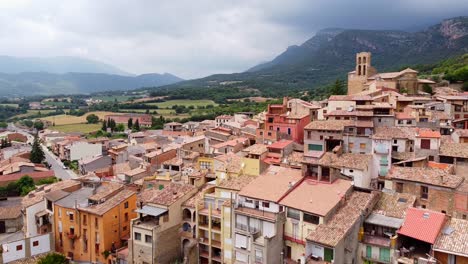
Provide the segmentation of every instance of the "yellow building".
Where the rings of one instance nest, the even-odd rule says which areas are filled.
[[[241,165],[244,174],[257,176],[259,175],[268,168],[268,164],[262,160],[267,157],[268,151],[267,146],[263,144],[255,144],[247,148],[242,151],[244,155]]]
[[[196,226],[195,234],[199,244],[199,258],[200,263],[234,263],[232,239],[233,223],[233,205],[238,193],[242,188],[250,183],[256,176],[241,175],[236,177],[226,178],[210,188],[206,188],[195,204]]]
[[[121,247],[130,235],[130,220],[136,217],[136,192],[126,189],[120,184],[104,182],[96,182],[92,183],[88,183],[79,190],[69,193],[60,190],[48,193],[45,198],[49,201],[53,202],[55,246],[56,251],[64,254],[71,259],[75,261],[107,263],[110,253]]]

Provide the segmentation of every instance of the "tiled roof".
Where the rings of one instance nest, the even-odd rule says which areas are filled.
[[[337,213],[325,224],[320,224],[316,229],[308,235],[307,240],[331,247],[335,247],[345,236],[349,231],[349,230],[361,216],[365,210],[370,208],[373,206],[378,195],[374,193],[354,192],[343,207],[339,209]]]
[[[398,232],[398,234],[410,237],[427,243],[434,244],[445,222],[445,214],[433,211],[423,209],[413,208],[408,208],[407,211],[404,223]]]
[[[334,130],[336,131],[343,130],[345,126],[351,126],[355,123],[351,120],[321,120],[319,121],[313,121],[307,125],[306,124],[305,129],[318,130]]]
[[[464,158],[468,158],[468,143],[460,143],[446,142],[442,142],[442,143],[439,150],[439,155],[446,156]]]
[[[351,182],[346,180],[339,179],[331,184],[318,182],[310,179],[306,179],[296,187],[280,201],[280,204],[289,207],[317,215],[325,216],[334,208],[338,205],[338,204],[352,187]]]
[[[263,144],[255,144],[251,146],[244,149],[243,148],[243,152],[246,152],[250,154],[256,155],[260,155],[268,151],[267,146]]]
[[[63,180],[65,181],[60,181],[52,184],[46,185],[45,184],[44,189],[31,191],[27,196],[23,197],[22,203],[22,207],[25,208],[37,203],[43,201],[43,197],[47,192],[51,192],[57,190],[62,190],[79,186],[81,183],[77,181],[73,180]]]
[[[218,170],[236,173],[240,172],[242,163],[242,161],[241,157],[233,153],[229,153],[221,155],[220,155],[214,158],[217,160],[221,161],[222,164],[219,165],[222,165],[215,169]]]
[[[225,179],[220,182],[217,187],[224,188],[222,189],[227,189],[239,191],[244,187],[251,183],[257,176],[241,175],[242,176],[232,177],[228,179]]]
[[[104,198],[115,193],[115,192],[124,187],[123,185],[119,183],[109,182],[104,182],[98,192],[88,197],[88,199],[92,200],[99,201]]]
[[[19,206],[12,206],[8,207],[0,207],[0,218],[1,220],[14,219],[18,218],[22,215],[21,212],[21,207]]]
[[[302,177],[302,172],[301,170],[282,167],[276,166],[270,166],[266,171],[255,179],[248,185],[243,188],[239,193],[239,195],[270,201],[277,202],[289,191],[291,187],[298,183]]]
[[[436,186],[451,188],[456,188],[463,182],[463,178],[457,175],[450,174],[447,170],[440,169],[427,167],[401,167],[393,166],[390,170],[387,177],[392,179],[408,181],[418,182]]]
[[[383,192],[380,197],[373,210],[373,213],[383,215],[389,217],[399,218],[402,219],[405,217],[407,208],[412,207],[416,200],[416,196],[410,194],[404,193],[387,193]]]
[[[353,169],[366,170],[372,158],[372,156],[368,154],[344,153],[340,155],[335,154],[330,152],[326,152],[319,161],[320,166],[321,165],[340,168],[349,168]]]
[[[424,138],[440,138],[441,136],[440,131],[435,131],[428,129],[419,129],[418,134],[417,132],[417,137]]]
[[[104,202],[97,205],[94,205],[86,207],[80,207],[79,210],[99,215],[103,215],[104,214],[108,211],[117,206],[118,206],[127,199],[136,194],[134,191],[126,189],[125,189],[112,196],[107,200]]]
[[[276,142],[275,142],[267,146],[269,148],[278,149],[282,149],[289,145],[290,144],[294,143],[293,142],[292,140],[281,140]]]
[[[372,97],[368,95],[331,95],[328,100],[331,101],[371,101],[372,99]]]
[[[450,252],[456,255],[462,255],[468,258],[468,221],[460,219],[453,218],[447,222],[443,230],[440,234],[434,245],[434,251],[441,251]]]
[[[146,203],[151,203],[160,205],[169,206],[187,194],[197,189],[196,187],[191,185],[175,183],[171,183],[167,185],[162,190],[152,189],[147,189],[143,190],[140,194],[140,200]]]
[[[376,139],[394,139],[394,138],[414,140],[416,134],[416,130],[415,128],[405,127],[376,127],[374,133],[373,138]]]
[[[48,170],[46,171],[38,171],[30,172],[16,173],[4,175],[0,175],[0,182],[6,182],[19,180],[21,177],[26,176],[26,175],[31,177],[32,179],[37,180],[52,177],[56,176],[53,170]]]
[[[205,184],[196,194],[189,199],[183,203],[183,206],[190,207],[195,207],[195,206],[204,196],[204,194],[207,190],[215,188],[215,185],[209,184]]]

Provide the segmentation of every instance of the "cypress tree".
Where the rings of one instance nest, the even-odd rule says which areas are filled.
[[[128,129],[132,129],[133,125],[133,120],[134,119],[130,118],[128,120]],[[137,120],[138,122],[138,119]]]
[[[33,141],[32,149],[30,155],[30,161],[34,163],[42,163],[42,162],[45,158],[44,152],[43,151],[40,145],[39,140],[37,134],[36,134],[34,138],[34,143]]]

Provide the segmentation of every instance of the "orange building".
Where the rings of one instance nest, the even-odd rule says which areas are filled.
[[[69,193],[60,190],[47,195],[48,200],[55,200],[53,209],[55,225],[54,229],[55,241],[55,248],[57,252],[61,252],[74,261],[105,263],[111,263],[109,255],[117,249],[123,246],[124,242],[130,237],[130,220],[136,217],[136,193],[130,190],[126,189],[121,184],[106,182],[94,182],[87,184],[77,191]]]

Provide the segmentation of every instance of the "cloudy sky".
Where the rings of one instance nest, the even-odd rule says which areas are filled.
[[[125,71],[137,74],[151,72],[169,72],[184,78],[194,78],[216,73],[227,73],[243,71],[250,67],[273,58],[291,45],[300,44],[312,36],[317,30],[328,27],[375,29],[413,29],[432,24],[444,18],[468,14],[468,0],[276,0],[186,0],[150,0],[146,1],[110,0],[69,1],[37,0],[0,0],[0,55],[21,56],[77,56],[101,61],[118,67]]]

